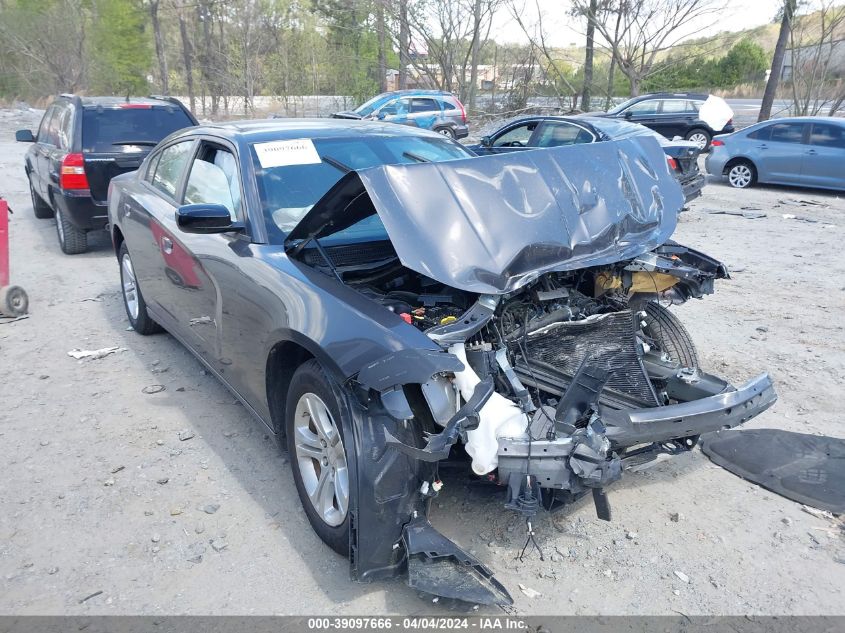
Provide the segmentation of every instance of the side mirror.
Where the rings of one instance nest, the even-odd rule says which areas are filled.
[[[632,116],[632,112],[629,110],[624,113],[624,118],[626,119],[630,119]]]
[[[21,142],[35,142],[36,140],[31,130],[27,129],[16,131],[15,136],[16,141]]]
[[[176,212],[177,225],[183,232],[197,234],[211,234],[243,231],[245,227],[242,223],[232,221],[229,211],[225,206],[219,204],[202,203],[184,205],[178,208]]]
[[[485,136],[481,138],[480,143],[482,147],[491,147],[492,145],[492,138],[489,136]]]

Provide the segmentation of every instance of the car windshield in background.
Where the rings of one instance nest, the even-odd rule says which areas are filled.
[[[617,114],[621,112],[633,104],[638,98],[634,98],[626,101],[607,111],[608,114]]]
[[[642,125],[623,120],[613,119],[597,119],[590,119],[590,124],[595,128],[612,139],[615,140],[640,136],[649,136],[657,138],[658,141],[665,142],[665,138],[658,133]]]
[[[149,149],[171,133],[186,127],[190,127],[194,124],[182,109],[175,107],[141,107],[130,104],[131,107],[109,108],[85,108],[83,114],[82,137],[83,153],[109,153],[125,151],[138,151],[138,148]]]
[[[270,243],[282,244],[286,236],[300,220],[347,171],[389,164],[408,164],[418,162],[438,162],[472,157],[470,153],[461,146],[445,139],[410,136],[373,136],[353,138],[317,139],[312,143],[322,161],[265,168],[261,166],[256,147],[259,143],[251,146],[257,185]],[[372,216],[344,230],[325,238],[324,242],[367,241],[386,239],[386,232],[378,216]]]
[[[357,114],[359,114],[362,118],[369,115],[377,108],[392,97],[386,97],[382,95],[374,97],[353,110]]]

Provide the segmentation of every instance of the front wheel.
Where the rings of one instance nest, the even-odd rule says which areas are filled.
[[[756,171],[753,165],[745,161],[741,161],[736,163],[730,167],[727,174],[729,184],[733,187],[742,189],[750,187],[756,180]]]
[[[332,549],[345,556],[349,556],[349,508],[353,492],[350,486],[348,464],[354,457],[353,439],[345,440],[341,421],[346,414],[345,408],[336,395],[330,379],[316,360],[308,360],[296,370],[289,387],[285,414],[287,447],[297,491],[310,524],[319,537]]]
[[[138,283],[131,257],[124,241],[119,250],[120,274],[122,294],[127,315],[133,329],[141,335],[148,335],[161,332],[162,328],[148,314],[146,304]]]
[[[699,361],[696,347],[690,334],[680,320],[667,308],[654,301],[648,301],[643,308],[645,313],[643,333],[651,339],[650,343],[674,361],[685,367],[693,369],[699,367]]]

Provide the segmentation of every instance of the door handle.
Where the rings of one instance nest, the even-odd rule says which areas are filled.
[[[162,251],[166,254],[171,254],[173,250],[173,244],[171,239],[165,236],[161,240],[161,245]]]
[[[760,149],[766,149],[769,147],[765,144],[761,144],[757,146],[759,150]]]
[[[813,149],[811,149],[807,151],[808,156],[809,155],[816,155],[817,153],[817,151]]]

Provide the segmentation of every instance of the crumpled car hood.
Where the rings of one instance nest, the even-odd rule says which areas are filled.
[[[312,237],[320,238],[346,228],[377,212],[403,265],[449,286],[480,294],[508,294],[549,271],[565,271],[631,259],[664,243],[673,234],[684,199],[679,185],[668,169],[665,156],[656,140],[645,137],[432,163],[380,166],[346,174],[302,219],[288,236],[287,245]]]

